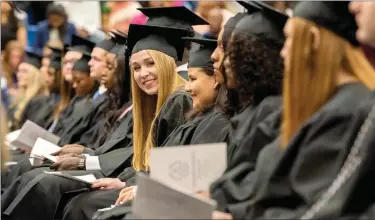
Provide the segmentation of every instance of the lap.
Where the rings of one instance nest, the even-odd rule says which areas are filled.
[[[64,210],[63,219],[70,219],[74,217],[81,219],[92,219],[93,214],[99,209],[105,208],[115,203],[121,190],[96,190],[98,191],[93,191],[81,194],[76,196],[66,205]]]

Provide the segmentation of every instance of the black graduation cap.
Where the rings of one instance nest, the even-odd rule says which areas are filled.
[[[32,65],[38,69],[42,68],[41,67],[41,64],[42,56],[34,52],[28,51],[26,51],[26,56],[24,62],[29,64]]]
[[[226,46],[229,40],[233,30],[234,30],[237,24],[241,19],[247,15],[247,13],[237,13],[237,14],[229,19],[228,20],[224,26],[224,30],[222,39],[223,41],[224,48],[226,48]]]
[[[110,34],[114,36],[111,36],[113,39],[115,43],[120,44],[126,44],[127,40],[127,35],[124,33],[120,31],[116,30],[117,31],[111,31]]]
[[[51,50],[52,50],[51,58],[53,56],[57,56],[57,55],[61,57],[63,53],[63,50],[59,48],[57,48],[50,46],[46,46]]]
[[[78,71],[86,73],[90,73],[90,66],[88,64],[91,58],[91,56],[87,54],[84,53],[82,57],[74,63],[72,70],[74,71]]]
[[[113,39],[112,36],[110,39],[106,39],[96,44],[95,47],[101,48],[102,49],[108,52],[115,47],[116,43]]]
[[[293,11],[293,16],[303,18],[313,22],[335,33],[343,38],[347,40],[354,45],[359,45],[359,44],[356,38],[357,24],[356,26],[355,18],[349,11],[348,7],[349,1],[336,1],[338,2],[330,1],[307,1],[298,3]]]
[[[116,54],[117,57],[117,55],[120,50],[124,45],[117,44],[116,46],[109,51],[109,53],[114,54]]]
[[[59,55],[55,54],[57,55],[52,55],[50,59],[50,62],[49,67],[51,67],[55,69],[60,69],[61,67],[61,62],[62,58],[61,55]]]
[[[240,32],[252,35],[259,36],[263,37],[267,39],[282,42],[285,38],[282,30],[285,24],[288,19],[288,16],[280,12],[268,5],[261,2],[252,1],[250,2],[240,1],[239,3],[247,9],[248,9],[248,15],[242,18],[236,25],[235,32]]]
[[[188,41],[193,42],[200,45],[199,49],[189,55],[188,68],[194,67],[207,68],[213,68],[213,62],[211,59],[211,55],[215,49],[217,45],[217,41],[212,39],[198,38],[188,37],[184,37],[181,39]]]
[[[191,26],[198,25],[208,25],[209,23],[184,6],[178,6],[176,7],[158,7],[138,8],[142,13],[148,17],[147,25],[163,26],[170,27],[186,29],[191,29]]]
[[[68,50],[76,51],[88,54],[91,54],[92,51],[95,46],[95,43],[87,39],[81,37],[77,35],[72,35],[72,42],[70,47],[68,47]]]
[[[170,56],[176,60],[181,61],[183,57],[184,49],[184,41],[180,38],[187,36],[187,30],[175,28],[170,28],[157,26],[145,25],[141,25],[131,24],[129,28],[128,43],[128,51],[132,54],[144,50],[155,50],[163,53]]]

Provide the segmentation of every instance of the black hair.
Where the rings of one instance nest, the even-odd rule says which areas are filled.
[[[279,95],[281,92],[283,69],[283,61],[279,54],[282,47],[283,43],[270,40],[263,36],[257,36],[244,33],[233,33],[224,56],[229,58],[231,71],[235,74],[236,89],[229,89],[227,101],[225,108],[226,112],[235,110],[237,112],[250,105],[258,105],[265,97],[273,95]]]
[[[130,95],[130,91],[125,82],[126,78],[125,74],[127,74],[125,71],[125,56],[118,56],[116,59],[117,64],[116,69],[114,75],[114,80],[115,84],[113,88],[109,89],[107,93],[109,100],[104,111],[105,112],[105,122],[103,131],[104,131],[99,139],[99,146],[104,144],[110,131],[114,129],[115,124],[117,120],[126,108],[130,107],[129,99]]]

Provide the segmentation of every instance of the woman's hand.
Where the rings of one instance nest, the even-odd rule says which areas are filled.
[[[63,146],[60,150],[56,152],[51,154],[51,155],[56,156],[60,156],[71,153],[74,154],[78,155],[82,154],[85,148],[84,146],[76,144],[70,144],[72,145],[67,145]]]
[[[119,195],[119,197],[116,202],[116,206],[117,205],[121,203],[123,203],[133,199],[135,197],[137,186],[130,186],[132,187],[127,187],[122,190],[121,191]]]
[[[212,219],[215,220],[232,220],[233,218],[231,214],[217,211],[214,211],[212,214]]]
[[[91,188],[96,189],[104,190],[113,189],[121,189],[125,187],[126,185],[126,183],[116,178],[101,178],[103,179],[94,180],[96,181],[92,182]]]

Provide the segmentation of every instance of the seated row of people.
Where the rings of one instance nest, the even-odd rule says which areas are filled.
[[[116,46],[125,44],[117,42],[104,50],[100,43],[90,50],[92,59],[88,62],[87,42],[77,44],[72,51],[80,54],[74,64],[72,78],[77,93],[81,76],[73,72],[84,69],[95,80],[95,73],[101,73],[101,83],[107,87],[105,108],[100,108],[98,102],[89,100],[89,106],[80,118],[74,113],[59,114],[60,127],[72,126],[59,134],[67,141],[58,153],[58,161],[49,166],[35,167],[21,161],[9,171],[2,199],[3,217],[14,219],[125,219],[133,217],[130,207],[137,188],[135,178],[137,172],[150,173],[150,150],[154,147],[167,147],[196,144],[226,142],[228,146],[227,168],[222,176],[211,185],[210,192],[197,192],[198,196],[207,197],[217,201],[217,211],[213,213],[213,219],[323,218],[350,217],[371,214],[373,199],[372,193],[364,193],[359,186],[368,189],[371,170],[371,147],[372,139],[368,132],[373,116],[373,90],[375,86],[375,71],[363,54],[355,37],[357,26],[348,8],[348,2],[302,2],[298,4],[291,19],[262,2],[240,2],[247,11],[231,18],[220,32],[217,42],[193,36],[189,30],[199,19],[182,7],[142,9],[149,18],[147,25],[130,25],[125,51],[110,54]],[[361,170],[357,176],[351,176],[348,188],[340,188],[342,169],[353,156],[358,156],[357,148],[362,145],[365,151],[361,153],[363,163],[356,161]],[[72,175],[94,174],[97,179],[90,187],[80,182],[45,173],[45,171],[60,170]],[[197,45],[190,48],[187,83],[176,71],[176,61],[181,60],[186,42]],[[107,211],[97,211],[115,203],[116,207]],[[73,99],[65,110],[73,111]],[[350,201],[353,195],[358,204]],[[81,141],[86,135],[89,142]],[[337,14],[346,18],[338,20]],[[345,193],[337,194],[340,189]]]

